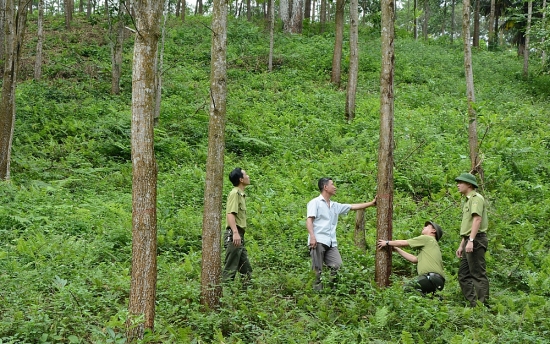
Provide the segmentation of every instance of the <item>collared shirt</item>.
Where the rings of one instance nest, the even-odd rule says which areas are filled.
[[[245,192],[238,187],[234,187],[228,195],[226,206],[226,214],[233,213],[235,216],[235,221],[237,226],[243,229],[246,229],[246,211]],[[227,223],[226,226],[230,226]]]
[[[417,271],[419,275],[432,272],[437,273],[444,277],[445,277],[444,272],[442,256],[438,242],[433,236],[425,235],[420,235],[420,236],[406,240],[411,248],[420,248],[420,252],[418,254],[418,258]]]
[[[313,231],[317,242],[324,244],[330,247],[337,247],[336,230],[338,219],[339,214],[347,214],[351,208],[351,204],[342,204],[334,201],[330,201],[330,208],[323,196],[319,195],[318,197],[311,200],[307,205],[307,217],[313,217]],[[310,239],[308,235],[308,246]]]
[[[481,216],[481,223],[479,228],[478,233],[483,233],[487,232],[488,226],[487,206],[484,197],[480,194],[473,190],[466,197],[462,210],[463,214],[460,235],[463,236],[469,236],[471,232],[473,221],[473,215],[475,214]]]

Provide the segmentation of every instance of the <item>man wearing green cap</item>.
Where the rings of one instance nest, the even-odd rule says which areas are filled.
[[[420,236],[406,240],[386,240],[380,239],[377,245],[379,249],[386,247],[391,247],[405,259],[417,265],[417,271],[419,275],[415,282],[409,286],[425,295],[431,293],[435,296],[435,292],[444,288],[445,281],[443,267],[442,254],[438,243],[443,233],[441,227],[437,224],[431,221],[426,221]],[[399,247],[409,246],[413,248],[421,248],[417,257],[409,253],[404,251]]]
[[[486,267],[485,254],[488,247],[487,231],[488,227],[487,207],[484,197],[477,192],[478,185],[475,176],[469,173],[463,173],[454,179],[457,183],[458,191],[466,197],[462,210],[463,214],[460,234],[462,238],[461,242],[456,252],[456,256],[461,259],[458,274],[459,283],[464,297],[470,302],[470,306],[475,307],[478,301],[486,305],[489,298],[489,283],[486,272]]]

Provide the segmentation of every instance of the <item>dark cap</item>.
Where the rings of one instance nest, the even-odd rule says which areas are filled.
[[[461,173],[457,178],[456,176],[455,181],[460,181],[468,183],[472,185],[476,188],[478,188],[478,186],[477,181],[475,176],[469,173]]]
[[[439,241],[443,234],[442,228],[439,225],[432,221],[426,221],[425,224],[425,226],[429,224],[436,230],[436,240]]]

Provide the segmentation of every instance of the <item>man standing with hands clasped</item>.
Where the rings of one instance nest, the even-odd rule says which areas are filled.
[[[308,240],[308,244],[312,261],[312,268],[316,275],[316,279],[313,285],[313,289],[320,291],[323,287],[321,279],[323,264],[326,264],[331,270],[330,281],[334,282],[338,269],[342,266],[342,259],[337,247],[336,230],[339,214],[346,214],[351,210],[355,210],[364,209],[376,205],[376,198],[370,202],[355,204],[343,204],[335,202],[330,199],[335,194],[337,189],[331,178],[321,178],[318,182],[318,187],[320,191],[320,195],[307,203],[307,216],[306,225],[309,235]]]
[[[458,274],[459,283],[464,296],[470,303],[471,308],[477,305],[477,300],[486,305],[489,298],[489,283],[486,272],[486,265],[485,256],[488,246],[487,230],[488,226],[487,206],[484,197],[477,192],[478,184],[475,176],[469,173],[463,173],[454,179],[457,183],[458,191],[466,198],[462,210],[463,213],[460,234],[462,238],[461,242],[456,252],[456,256],[461,259]]]

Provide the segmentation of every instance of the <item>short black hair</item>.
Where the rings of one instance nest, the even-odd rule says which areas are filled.
[[[322,192],[324,188],[324,186],[328,185],[329,181],[330,181],[333,179],[328,177],[324,177],[319,179],[318,184],[319,191]]]
[[[234,186],[238,186],[240,183],[240,179],[244,177],[241,168],[238,167],[234,169],[229,173],[229,179]]]

